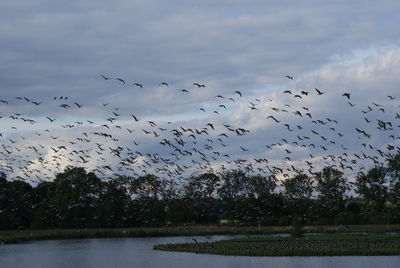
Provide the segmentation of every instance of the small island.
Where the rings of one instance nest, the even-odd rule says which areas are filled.
[[[297,238],[287,237],[244,238],[224,240],[212,242],[201,242],[157,245],[153,249],[160,250],[224,255],[245,256],[352,256],[350,255],[363,256],[392,255],[400,255],[400,235],[347,235],[311,235]]]

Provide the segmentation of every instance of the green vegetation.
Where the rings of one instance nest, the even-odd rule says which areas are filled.
[[[375,235],[371,236],[337,235],[319,235],[317,236],[308,236],[300,238],[279,238],[275,237],[265,238],[254,238],[225,240],[209,243],[193,243],[173,244],[157,245],[153,249],[162,250],[212,254],[227,255],[258,256],[333,256],[356,255],[400,255],[400,236],[391,236]]]
[[[0,243],[13,243],[34,240],[63,239],[109,238],[136,237],[155,237],[178,236],[199,236],[222,235],[252,235],[292,233],[293,227],[289,226],[263,226],[259,227],[233,226],[184,226],[152,227],[121,228],[93,229],[54,229],[20,230],[0,231]],[[324,234],[345,233],[365,232],[372,233],[385,233],[388,227],[384,225],[353,225],[351,226],[303,226],[302,231],[306,233],[326,233]],[[390,230],[396,232],[400,232],[400,225],[393,225]],[[308,239],[313,239],[313,236],[309,236]]]
[[[206,173],[189,177],[179,183],[174,178],[163,179],[151,174],[135,177],[118,176],[106,179],[102,179],[80,167],[69,167],[57,174],[53,181],[43,181],[36,185],[31,185],[25,181],[8,179],[4,173],[0,172],[0,230],[20,230],[16,236],[0,232],[3,241],[31,239],[56,238],[178,235],[203,234],[201,233],[162,231],[173,230],[173,226],[220,225],[225,227],[205,234],[237,234],[237,231],[228,232],[233,228],[249,226],[248,233],[271,233],[271,226],[281,226],[278,232],[288,232],[287,226],[292,226],[291,230],[293,237],[301,237],[307,230],[304,226],[312,226],[317,233],[319,226],[332,224],[340,227],[329,230],[333,232],[348,232],[354,228],[348,225],[367,224],[385,225],[373,231],[392,231],[396,229],[395,224],[400,224],[400,154],[387,159],[387,167],[375,167],[365,172],[359,172],[352,184],[337,167],[326,167],[310,176],[300,171],[280,182],[275,176],[252,175],[240,170],[227,170],[221,174]],[[358,195],[349,195],[350,188]],[[127,231],[128,235],[122,234],[121,230]]]

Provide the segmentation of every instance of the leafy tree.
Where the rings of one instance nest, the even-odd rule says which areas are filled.
[[[356,187],[355,191],[366,201],[366,213],[368,213],[372,219],[372,221],[378,221],[383,216],[384,206],[387,200],[388,196],[388,183],[386,174],[386,170],[383,166],[378,166],[371,169],[365,174],[360,174],[356,178],[355,185]]]
[[[398,213],[400,210],[400,154],[398,154],[388,159],[388,164],[387,173],[389,176],[388,203],[387,201],[387,222],[400,222],[400,213]]]
[[[122,179],[117,177],[118,178],[111,179],[103,184],[104,191],[102,193],[100,199],[101,199],[100,208],[100,221],[102,227],[124,227],[126,223],[130,202],[130,198],[126,189],[126,185]]]
[[[311,208],[312,202],[311,198],[313,193],[314,188],[313,181],[309,176],[304,173],[299,172],[292,177],[283,181],[284,190],[283,194],[285,199],[286,205],[290,212],[292,219],[292,223],[295,228],[293,229],[299,232],[301,227],[301,225],[305,223],[310,217]]]
[[[221,186],[217,191],[220,197],[225,204],[226,210],[226,216],[231,220],[237,223],[242,223],[246,221],[246,217],[243,213],[242,204],[251,193],[251,189],[250,184],[248,177],[244,171],[238,170],[231,170],[225,172],[221,174]]]
[[[285,196],[287,200],[293,200],[297,201],[308,200],[312,197],[312,194],[314,189],[313,180],[307,174],[303,173],[297,173],[296,175],[290,178],[283,181],[284,191],[284,196]]]
[[[55,185],[53,182],[49,182],[43,181],[38,184],[33,190],[33,197],[35,210],[34,213],[34,217],[32,225],[33,228],[42,228],[53,227],[57,225],[54,216],[52,208],[50,205],[50,200],[51,196],[55,189]]]
[[[150,174],[147,175],[138,177],[139,178],[132,178],[129,183],[130,183],[130,187],[129,188],[131,193],[136,196],[137,199],[143,199],[147,198],[152,199],[158,199],[161,197],[163,190],[163,183],[157,176]]]
[[[274,192],[277,186],[277,181],[275,176],[271,176],[267,177],[259,175],[253,176],[248,176],[248,181],[249,192],[248,196],[241,198],[239,203],[241,211],[240,215],[243,217],[242,221],[248,224],[257,225],[261,225],[262,223],[273,222],[275,217],[277,216],[277,212],[272,205],[277,205],[277,196]]]
[[[88,173],[82,168],[73,168],[69,167],[62,173],[57,174],[54,182],[55,186],[50,198],[49,203],[50,210],[49,213],[54,218],[56,226],[64,228],[78,228],[99,227],[99,211],[103,189],[101,180],[93,173]]]
[[[217,193],[217,190],[220,185],[220,178],[216,175],[212,173],[205,173],[197,176],[193,176],[189,178],[188,183],[184,188],[184,194],[185,196],[189,196],[195,199],[210,198],[215,197]]]
[[[192,215],[189,218],[194,221],[200,223],[209,223],[216,222],[218,217],[217,204],[215,198],[217,194],[218,187],[220,186],[220,178],[216,175],[212,173],[206,173],[196,176],[191,176],[188,181],[183,190],[183,196],[185,204],[191,208]]]
[[[135,225],[139,225],[146,226],[146,225],[159,226],[165,224],[166,214],[166,204],[161,198],[165,192],[165,184],[157,176],[150,174],[140,177],[131,179],[129,187],[130,192],[133,199],[129,210],[131,215],[130,216],[130,222]]]
[[[251,189],[249,186],[249,181],[247,175],[243,171],[239,170],[233,170],[224,172],[221,176],[221,186],[218,193],[222,199],[229,200],[233,200],[234,198],[247,196],[251,193]]]
[[[318,202],[316,205],[315,217],[319,217],[318,223],[327,224],[334,222],[336,216],[344,210],[345,202],[345,193],[348,188],[347,184],[342,172],[332,167],[324,167],[322,171],[316,174],[315,181],[316,179],[316,190],[318,194]]]
[[[5,173],[1,172],[0,173],[0,229],[7,229],[28,228],[32,222],[33,213],[32,186],[29,184],[21,180],[7,181]]]

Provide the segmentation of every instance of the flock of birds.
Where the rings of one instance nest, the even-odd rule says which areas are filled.
[[[230,95],[214,95],[211,102],[216,102],[214,109],[199,107],[194,108],[204,119],[193,122],[165,122],[148,118],[144,115],[126,113],[115,103],[100,103],[95,107],[100,110],[98,115],[83,119],[85,105],[67,96],[53,97],[46,101],[20,96],[9,99],[0,99],[0,169],[12,178],[34,182],[38,181],[51,180],[55,173],[62,172],[66,166],[82,166],[102,177],[117,175],[138,176],[151,173],[160,176],[185,179],[188,175],[209,172],[219,173],[229,169],[240,169],[250,173],[288,177],[301,170],[312,175],[328,165],[353,175],[377,165],[384,165],[385,160],[400,152],[398,131],[400,115],[394,110],[399,107],[398,98],[385,95],[380,102],[376,101],[360,104],[351,92],[340,92],[344,105],[341,109],[347,118],[323,117],[321,112],[314,113],[313,108],[305,105],[308,98],[323,98],[327,95],[338,93],[316,88],[307,90],[282,90],[275,100],[264,97],[247,100],[243,90],[232,90]],[[227,121],[227,115],[240,111],[250,121],[255,118],[263,123],[262,128],[250,129],[249,124],[238,125],[236,120]],[[205,84],[195,82],[190,88],[174,89],[167,81],[158,84],[181,97],[191,95],[192,91],[206,88]],[[123,86],[144,89],[144,84],[137,82],[129,82],[125,79],[100,75],[105,83],[119,83]],[[58,110],[59,117],[39,111],[43,106]],[[30,105],[31,114],[11,110],[22,105]],[[293,76],[286,75],[287,80],[294,80]],[[239,108],[231,110],[232,104]]]

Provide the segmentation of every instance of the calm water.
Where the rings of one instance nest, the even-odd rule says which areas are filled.
[[[38,241],[21,244],[7,245],[0,246],[0,268],[11,268],[25,267],[34,268],[72,268],[79,267],[88,268],[150,267],[175,268],[188,267],[192,268],[201,267],[228,267],[232,268],[241,267],[283,267],[288,268],[293,267],[300,268],[325,267],[323,268],[336,267],[355,267],[370,268],[375,267],[396,268],[400,267],[400,256],[370,257],[249,257],[225,256],[185,253],[180,253],[157,251],[152,249],[153,245],[163,243],[186,242],[192,242],[192,238],[202,241],[211,241],[231,238],[239,236],[212,236],[210,237],[179,237],[157,238],[134,238],[71,240]]]

